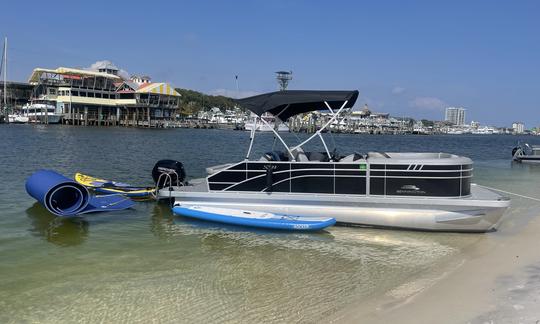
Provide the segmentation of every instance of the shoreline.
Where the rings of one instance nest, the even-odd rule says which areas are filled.
[[[27,122],[23,123],[14,122],[8,123],[2,120],[0,115],[0,125],[25,125],[62,126],[90,128],[95,127],[106,127],[111,128],[120,127],[128,129],[190,129],[213,130],[229,130],[250,132],[239,124],[221,123],[209,123],[202,120],[169,120],[163,121],[155,120],[150,124],[147,122],[140,122],[137,124],[126,123],[123,121],[115,125],[111,124],[106,124],[100,125],[94,122],[86,124],[54,123]],[[533,137],[540,136],[540,134],[530,133],[526,132],[522,133],[512,133],[506,132],[488,133],[468,132],[456,133],[440,131],[434,132],[419,132],[407,130],[393,131],[380,131],[372,132],[368,131],[356,132],[352,131],[332,130],[331,133],[335,135],[339,134],[352,135],[364,135],[383,136],[387,135],[398,136],[458,136],[456,137],[465,136],[529,136]],[[291,131],[280,131],[280,133],[313,134],[316,132],[303,129]],[[258,131],[257,133],[270,133],[272,132]]]
[[[519,210],[509,210],[498,231],[493,233],[479,234],[486,236],[435,268],[422,273],[418,277],[367,302],[358,301],[349,305],[326,320],[332,323],[357,323],[361,322],[380,323],[499,323],[517,322],[540,323],[540,254],[537,243],[540,231],[540,213],[533,204],[527,212],[527,221],[515,218],[524,216]]]

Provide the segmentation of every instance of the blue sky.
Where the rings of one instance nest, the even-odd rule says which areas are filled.
[[[467,121],[477,120],[484,124],[508,126],[514,121],[524,121],[527,127],[540,127],[540,1],[383,1],[181,1],[162,2],[38,1],[11,1],[4,5],[0,14],[0,35],[9,37],[9,78],[15,80],[26,80],[34,67],[54,68],[58,66],[86,67],[99,60],[109,60],[128,72],[149,74],[156,81],[167,81],[176,86],[198,90],[208,93],[236,95],[235,75],[239,76],[240,96],[276,90],[273,72],[279,70],[293,70],[294,76],[289,89],[359,89],[361,94],[356,106],[360,109],[365,102],[375,111],[416,118],[443,119],[445,106],[464,106],[467,110]]]

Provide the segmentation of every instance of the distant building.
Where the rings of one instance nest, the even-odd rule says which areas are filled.
[[[388,113],[374,112],[372,112],[369,108],[367,104],[366,103],[361,111],[354,111],[350,114],[349,119],[350,120],[371,119],[375,120],[376,119],[389,119],[390,117]]]
[[[108,61],[104,61],[98,66],[97,67],[97,71],[103,73],[115,75],[119,76],[118,75],[119,70],[115,65]]]
[[[465,111],[467,110],[462,107],[448,107],[447,109],[446,107],[445,117],[445,121],[447,121],[455,125],[456,125],[460,126],[465,125]]]
[[[26,104],[31,97],[32,93],[34,87],[28,83],[18,82],[14,82],[8,81],[6,84],[6,97],[7,107],[10,109],[19,109]],[[3,81],[0,81],[0,107],[3,106],[4,90],[4,85]]]
[[[524,124],[521,122],[514,122],[512,125],[513,132],[516,134],[523,134],[525,130],[524,128]]]
[[[106,62],[94,70],[85,70],[62,67],[55,69],[46,69],[38,68],[34,69],[29,79],[29,83],[32,87],[32,100],[44,101],[56,107],[58,112],[63,114],[64,122],[72,124],[96,125],[131,125],[154,126],[158,125],[163,121],[173,119],[180,102],[180,95],[169,83],[151,83],[149,77],[136,77],[133,81],[122,78],[117,67],[110,62]]]
[[[367,104],[365,104],[363,109],[359,112],[359,114],[362,118],[366,118],[370,116],[371,114],[371,113],[370,109],[369,109]]]
[[[151,81],[151,78],[148,76],[144,76],[132,75],[130,79],[131,79],[131,81],[136,83],[139,85],[152,82]]]

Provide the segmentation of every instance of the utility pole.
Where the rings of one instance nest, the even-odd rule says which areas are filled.
[[[236,97],[238,100],[239,96],[239,86],[238,79],[238,75],[235,75],[236,87]]]

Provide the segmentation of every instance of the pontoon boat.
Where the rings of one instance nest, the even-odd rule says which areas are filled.
[[[522,144],[518,143],[518,145],[512,150],[512,154],[513,160],[517,162],[528,163],[540,163],[540,146],[536,145]]]
[[[157,192],[160,198],[173,198],[183,206],[203,206],[242,209],[300,216],[334,217],[338,223],[380,227],[442,231],[465,231],[482,232],[495,229],[511,201],[496,193],[472,183],[473,162],[469,158],[445,153],[396,153],[382,152],[352,153],[344,156],[328,148],[322,134],[333,122],[340,121],[344,112],[353,108],[359,91],[280,91],[237,100],[239,104],[259,116],[269,112],[285,124],[290,117],[307,112],[325,110],[330,113],[330,117],[319,130],[298,145],[288,145],[275,127],[270,127],[264,118],[258,118],[256,122],[264,124],[272,130],[276,139],[283,145],[283,151],[271,151],[258,158],[252,159],[250,155],[256,132],[252,129],[250,143],[245,160],[238,162],[207,168],[208,177],[184,183],[182,175]],[[324,152],[307,152],[303,150],[305,144],[317,138],[321,140],[324,148]],[[163,172],[176,173],[165,168]]]

